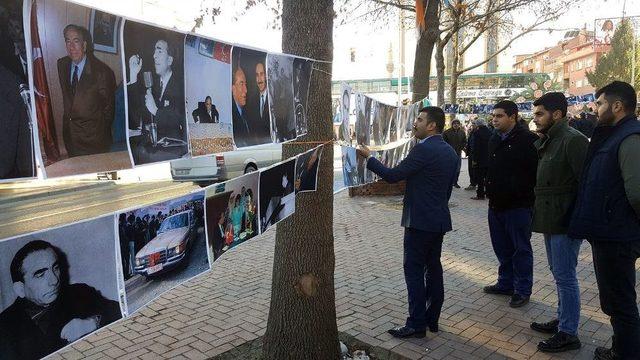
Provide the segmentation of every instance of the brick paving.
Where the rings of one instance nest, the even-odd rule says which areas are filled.
[[[579,334],[583,344],[582,350],[552,356],[537,352],[536,344],[544,337],[528,329],[532,320],[547,320],[555,316],[556,290],[547,264],[541,235],[535,234],[532,240],[534,252],[534,286],[530,304],[520,309],[512,309],[507,304],[508,297],[486,295],[481,291],[482,286],[495,282],[497,265],[490,243],[486,218],[486,202],[469,200],[473,193],[455,188],[450,204],[455,229],[445,236],[442,259],[445,275],[445,301],[438,334],[429,333],[425,339],[397,340],[387,334],[386,330],[396,324],[402,324],[406,316],[406,290],[402,273],[402,231],[399,225],[401,210],[401,197],[371,197],[349,198],[344,191],[336,195],[334,211],[336,306],[339,330],[347,333],[382,350],[411,359],[591,359],[595,346],[610,345],[611,328],[607,318],[600,310],[589,245],[585,242],[581,250],[578,269],[582,300],[582,310]],[[57,359],[206,359],[264,335],[269,305],[275,231],[272,231],[230,251],[214,264],[213,270],[179,286],[160,297],[131,317],[99,331],[50,358]],[[463,171],[460,184],[468,184],[466,175]]]

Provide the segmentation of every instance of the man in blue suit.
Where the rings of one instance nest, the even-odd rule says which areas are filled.
[[[404,271],[408,294],[409,316],[404,326],[395,327],[387,332],[398,338],[416,337],[420,338],[425,336],[427,327],[431,332],[438,332],[438,322],[444,299],[443,274],[440,258],[444,233],[453,229],[448,204],[459,166],[458,157],[454,149],[443,140],[442,134],[445,122],[444,112],[439,107],[423,107],[413,125],[414,134],[418,142],[403,161],[395,168],[387,168],[371,155],[368,148],[362,147],[357,150],[360,156],[367,158],[367,168],[389,183],[406,180],[406,186],[401,225],[405,228],[404,239]]]

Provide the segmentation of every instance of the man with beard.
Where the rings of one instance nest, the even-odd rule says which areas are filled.
[[[582,240],[570,238],[567,234],[569,222],[588,145],[588,139],[578,131],[569,126],[566,117],[568,104],[564,94],[557,92],[550,92],[537,99],[533,104],[534,123],[542,137],[534,142],[539,158],[537,172],[532,230],[543,234],[549,267],[556,283],[558,300],[557,318],[545,323],[531,323],[531,329],[554,336],[538,343],[538,349],[543,352],[560,352],[581,348],[581,343],[577,336],[580,317],[580,291],[576,273],[577,261]]]
[[[640,255],[640,169],[636,158],[640,151],[640,125],[634,113],[637,105],[636,91],[626,82],[615,81],[596,91],[598,123],[588,148],[583,172],[579,186],[577,198],[569,227],[568,236],[578,239],[586,238],[592,246],[593,261],[602,311],[609,316],[613,331],[612,349],[600,347],[595,350],[595,359],[640,359],[640,318],[637,307],[635,286],[636,272],[635,264]]]
[[[18,297],[13,304],[0,313],[0,352],[2,359],[39,359],[120,318],[121,313],[117,302],[107,299],[95,288],[81,283],[69,284],[67,257],[57,248],[44,240],[35,240],[26,244],[15,254],[10,266],[10,270],[14,291]]]

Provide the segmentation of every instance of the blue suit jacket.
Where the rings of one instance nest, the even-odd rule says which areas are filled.
[[[367,163],[367,168],[377,174],[383,179],[391,184],[406,179],[406,185],[402,218],[402,226],[430,232],[443,233],[453,230],[448,205],[459,164],[459,159],[453,148],[444,141],[441,135],[435,135],[420,144],[415,145],[406,158],[394,168],[387,168],[375,158],[370,158]]]

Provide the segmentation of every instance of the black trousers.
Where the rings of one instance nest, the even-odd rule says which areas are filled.
[[[476,186],[477,184],[475,173],[475,167],[472,166],[472,161],[470,156],[467,157],[468,163],[468,169],[470,181],[470,186]]]
[[[474,169],[477,186],[477,197],[482,198],[486,197],[485,196],[485,183],[488,170],[488,168],[486,167],[475,167]]]
[[[640,255],[640,242],[624,242],[598,241],[590,239],[592,250],[595,273],[598,287],[601,307],[602,311],[610,317],[610,321],[613,328],[613,349],[621,359],[640,359],[640,316],[637,308],[635,287],[636,273],[635,264]]]
[[[428,232],[411,228],[405,228],[404,241],[404,273],[408,294],[409,316],[406,321],[406,325],[418,330],[423,330],[429,327],[437,326],[444,300],[443,273],[440,258],[444,233]]]

